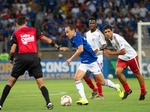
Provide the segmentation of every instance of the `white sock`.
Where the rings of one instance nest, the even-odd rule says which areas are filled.
[[[75,82],[76,86],[77,89],[79,94],[80,94],[81,98],[87,100],[85,94],[83,85],[81,81],[77,81]]]
[[[112,88],[113,88],[117,90],[118,88],[118,86],[111,81],[112,80],[106,79],[106,84],[104,85]]]

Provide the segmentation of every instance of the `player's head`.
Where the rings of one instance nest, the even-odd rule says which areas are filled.
[[[22,16],[16,19],[16,21],[17,25],[22,26],[22,25],[26,25],[27,24],[26,19],[26,17],[24,16]]]
[[[105,26],[103,30],[104,34],[108,39],[112,39],[113,35],[113,31],[111,26],[110,25],[106,25],[108,26]]]
[[[89,26],[91,31],[95,31],[96,27],[97,27],[96,18],[95,17],[91,17],[89,20]]]
[[[76,33],[76,29],[74,25],[73,25],[70,24],[66,26],[65,29],[66,36],[70,39],[74,37]]]

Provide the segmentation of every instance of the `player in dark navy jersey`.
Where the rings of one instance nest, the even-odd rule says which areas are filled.
[[[74,26],[73,25],[69,25],[65,28],[65,32],[68,37],[74,48],[77,48],[76,52],[66,61],[67,64],[71,64],[69,63],[74,59],[79,56],[80,58],[81,64],[80,64],[74,77],[75,82],[76,86],[77,89],[79,94],[80,94],[81,98],[80,100],[76,102],[79,105],[87,105],[88,103],[88,101],[85,94],[83,85],[81,81],[81,80],[85,75],[87,70],[90,70],[95,76],[99,82],[100,83],[103,85],[116,89],[120,97],[123,97],[123,93],[120,89],[120,88],[119,84],[115,84],[111,81],[109,79],[105,79],[102,72],[101,73],[101,68],[99,62],[97,61],[97,57],[93,50],[92,49],[90,45],[87,41],[80,33],[76,32],[76,30]]]
[[[16,22],[17,27],[18,25],[18,30],[16,30],[13,34],[10,42],[11,46],[10,55],[10,62],[12,63],[14,62],[10,78],[6,86],[4,87],[0,101],[0,109],[2,109],[3,104],[7,97],[11,89],[12,88],[19,77],[20,76],[27,70],[29,72],[29,76],[33,76],[36,80],[38,86],[46,102],[46,105],[48,109],[53,109],[53,105],[50,100],[49,95],[49,93],[46,87],[45,86],[43,78],[42,69],[38,55],[37,44],[37,39],[41,39],[40,40],[45,42],[58,49],[64,51],[68,50],[68,48],[64,47],[60,47],[52,40],[43,35],[43,33],[38,30],[34,28],[30,28],[27,26],[25,25],[27,24],[26,19],[25,17],[19,17]],[[16,50],[17,50],[17,54],[14,61],[14,55]]]

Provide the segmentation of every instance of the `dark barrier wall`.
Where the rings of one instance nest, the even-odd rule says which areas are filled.
[[[42,60],[41,62],[43,74],[44,74],[44,78],[47,79],[53,80],[53,79],[57,80],[58,79],[73,79],[75,73],[78,66],[79,66],[80,62],[79,60],[73,61],[72,61],[68,67],[68,64],[67,66],[65,61],[55,60]],[[108,74],[112,74],[115,78],[116,59],[104,59],[103,69],[104,77],[107,78]],[[7,62],[0,62],[0,80],[8,80],[9,78],[12,67],[12,65]],[[145,77],[149,77],[150,75],[150,59],[144,59],[143,62],[142,66],[143,70],[143,74]],[[131,72],[129,68],[124,71],[125,76],[129,78],[134,78],[134,76],[132,72]],[[28,72],[25,72],[25,74],[18,79],[23,80],[33,79],[33,77],[29,77],[28,74]],[[91,76],[92,78],[92,75]]]

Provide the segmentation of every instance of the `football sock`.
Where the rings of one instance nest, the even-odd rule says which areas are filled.
[[[140,86],[141,94],[145,94],[146,92],[145,84],[141,84]]]
[[[44,86],[43,85],[40,89],[44,98],[46,102],[46,104],[50,103],[49,93],[46,87]]]
[[[75,81],[76,87],[78,91],[78,92],[80,95],[82,99],[86,99],[86,98],[83,85],[81,81],[76,81],[76,83]]]
[[[2,95],[0,101],[0,105],[3,106],[3,104],[11,89],[11,86],[7,85],[6,85],[3,90]]]
[[[84,79],[87,84],[93,91],[93,92],[97,92],[97,87],[96,89],[90,77],[87,78],[84,78]]]
[[[111,80],[107,79],[106,78],[106,82],[105,86],[107,86],[113,88],[117,90],[118,88],[119,87],[115,85],[117,84],[114,84]]]
[[[98,88],[98,92],[99,96],[103,96],[102,91],[102,86],[95,77],[94,79]]]
[[[128,92],[130,89],[129,85],[127,84],[129,83],[126,83],[122,85],[125,91]]]

